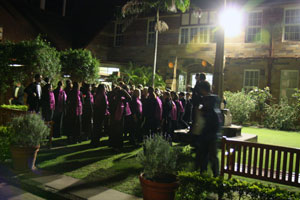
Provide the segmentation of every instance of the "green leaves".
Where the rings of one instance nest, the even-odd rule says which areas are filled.
[[[88,83],[91,82],[95,81],[98,77],[99,65],[100,65],[98,60],[92,56],[91,52],[89,50],[83,49],[70,49],[62,52],[61,53],[62,73],[66,75],[70,75],[72,80],[80,82],[84,81]]]

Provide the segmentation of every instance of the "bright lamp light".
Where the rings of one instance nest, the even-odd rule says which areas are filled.
[[[243,13],[240,8],[234,7],[227,7],[220,13],[219,18],[219,22],[221,26],[224,30],[225,31],[225,35],[229,37],[234,37],[240,34],[242,30],[243,22]]]

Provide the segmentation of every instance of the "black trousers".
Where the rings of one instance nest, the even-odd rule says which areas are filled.
[[[53,137],[58,138],[56,137],[61,137],[62,128],[63,120],[63,112],[61,112],[55,111],[53,117],[53,123],[54,121],[53,130]]]
[[[220,176],[219,175],[219,161],[217,155],[217,140],[215,139],[210,140],[208,139],[203,139],[198,144],[196,148],[196,159],[195,164],[197,169],[200,169],[201,174],[202,173],[207,171],[208,162],[212,163],[211,164],[212,169],[214,177]]]
[[[117,120],[111,119],[110,130],[109,138],[110,144],[112,147],[117,148],[122,148],[123,146],[123,135],[124,123],[124,119],[122,118],[121,120]]]
[[[103,124],[105,117],[106,116],[96,113],[95,112],[93,119],[93,130],[92,139],[92,143],[99,143],[99,139],[100,140],[103,129]]]

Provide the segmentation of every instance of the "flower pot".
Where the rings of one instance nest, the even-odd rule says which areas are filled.
[[[26,171],[35,169],[35,163],[38,150],[39,152],[40,146],[32,147],[23,147],[11,146],[11,151],[13,163],[13,167],[15,170],[22,171]]]
[[[174,200],[175,196],[175,192],[179,185],[179,184],[177,181],[172,183],[160,183],[151,181],[144,178],[144,174],[141,174],[139,177],[142,188],[143,194],[143,199],[146,200]]]

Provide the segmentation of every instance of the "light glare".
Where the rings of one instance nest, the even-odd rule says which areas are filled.
[[[235,7],[228,7],[220,13],[219,18],[219,22],[221,26],[224,30],[227,37],[234,37],[240,34],[242,30],[243,22],[243,14],[241,10]]]

